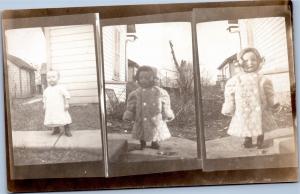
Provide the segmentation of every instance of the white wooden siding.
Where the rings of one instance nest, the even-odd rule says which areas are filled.
[[[252,33],[253,46],[258,49],[262,56],[265,57],[265,63],[263,67],[262,72],[266,74],[266,76],[272,80],[275,93],[275,99],[282,104],[290,104],[290,84],[289,73],[288,54],[286,34],[285,19],[282,17],[273,17],[269,18],[260,18],[248,20],[250,25]]]
[[[282,70],[288,71],[288,53],[286,40],[286,36],[285,19],[282,17],[273,17],[271,18],[264,18],[251,20],[252,31],[253,33],[253,46],[258,49],[265,58],[266,62],[263,68],[263,70],[281,69]]]
[[[114,79],[114,69],[117,64],[114,64],[119,61],[119,65],[120,69],[119,74],[119,81],[121,81],[125,82],[125,52],[126,30],[126,26],[106,26],[108,27],[103,27],[103,43],[104,61],[105,81],[113,81]],[[116,42],[116,38],[120,38],[119,45]],[[119,60],[115,60],[117,55],[119,55]],[[115,34],[117,33],[120,35],[119,37]],[[118,53],[115,52],[117,51]]]
[[[48,52],[50,56],[48,59],[48,63],[52,69],[58,70],[60,73],[60,84],[64,85],[69,91],[71,95],[71,103],[89,103],[98,102],[98,92],[95,48],[93,26],[89,25],[79,25],[81,26],[51,27],[46,29],[46,34],[49,48]],[[117,80],[123,84],[114,85],[106,84],[106,87],[113,88],[117,96],[120,96],[120,101],[125,101],[126,92],[125,89],[125,50],[126,26],[116,26],[112,27],[104,27],[103,34],[104,66],[105,80],[109,82],[114,81],[114,74],[116,65],[119,65],[119,80]],[[115,33],[119,33],[118,42],[116,39]],[[118,51],[119,54],[116,54],[115,51]],[[125,95],[121,95],[123,91]],[[118,59],[115,58],[118,55]]]
[[[126,101],[126,96],[125,73],[125,50],[126,44],[125,46],[126,36],[126,26],[108,26],[103,28],[103,41],[104,63],[105,85],[105,89],[113,89],[120,103]],[[117,81],[115,77],[115,69],[117,65],[119,69],[119,78]],[[116,57],[120,57],[117,60]],[[119,39],[119,41],[116,40]]]
[[[48,63],[52,69],[58,70],[60,73],[60,84],[64,85],[67,88],[71,95],[71,103],[98,103],[97,71],[95,49],[94,34],[93,25],[78,25],[76,26],[52,27],[46,29],[46,34],[49,48],[48,54],[50,55]]]

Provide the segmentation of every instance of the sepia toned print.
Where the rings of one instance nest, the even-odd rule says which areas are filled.
[[[274,182],[294,182],[298,180],[298,160],[296,116],[294,63],[293,56],[291,4],[267,1],[251,2],[166,5],[113,6],[9,11],[5,12],[2,22],[3,26],[4,64],[8,184],[9,190],[18,192],[125,188],[227,184],[267,183]]]
[[[107,121],[108,141],[123,141],[128,147],[122,151],[121,157],[112,161],[113,163],[127,164],[144,161],[162,163],[165,161],[174,161],[173,168],[180,170],[182,167],[176,167],[176,160],[192,159],[196,159],[198,155],[197,150],[197,138],[195,108],[194,97],[194,88],[191,31],[190,23],[184,22],[171,22],[167,23],[131,24],[129,25],[103,26],[103,44],[106,102],[106,115]],[[155,169],[159,172],[168,170],[167,166],[160,169]],[[140,173],[144,171],[143,167],[140,167],[139,172],[127,172],[130,173]],[[108,146],[108,150],[115,149]],[[191,165],[190,168],[196,168]]]
[[[103,158],[100,123],[96,54],[93,23],[87,21],[92,19],[94,15],[81,15],[80,17],[86,20],[86,24],[77,25],[37,26],[38,21],[57,23],[55,18],[48,17],[27,19],[28,24],[32,21],[33,28],[21,28],[15,27],[5,30],[5,38],[7,58],[6,62],[8,94],[10,126],[13,165],[21,169],[32,169],[36,173],[27,174],[22,171],[15,171],[13,175],[20,178],[27,177],[41,178],[62,177],[76,177],[81,171],[86,169],[79,168],[71,173],[67,173],[70,169],[67,164],[93,162],[101,162]],[[46,165],[54,165],[58,169],[64,169],[58,172],[52,170]],[[16,22],[12,19],[5,27]],[[66,17],[66,23],[73,17]],[[100,170],[96,173],[100,175],[104,171]],[[41,169],[38,173],[36,169]]]
[[[204,116],[206,153],[208,159],[242,157],[257,156],[295,153],[295,141],[291,100],[291,93],[290,74],[286,36],[285,18],[281,17],[271,17],[269,18],[260,18],[232,20],[202,23],[197,24],[197,30],[199,53],[200,68],[208,74],[203,74],[201,79],[206,80],[202,84],[202,97],[204,109],[211,110],[209,115],[205,113]]]

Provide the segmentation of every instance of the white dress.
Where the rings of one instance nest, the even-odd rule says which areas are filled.
[[[70,99],[70,95],[66,89],[62,86],[60,85],[56,85],[54,86],[48,86],[45,90],[43,94],[43,100],[45,111],[44,125],[48,127],[53,127],[64,126],[64,125],[72,123],[71,117],[68,111],[65,110],[65,99]]]

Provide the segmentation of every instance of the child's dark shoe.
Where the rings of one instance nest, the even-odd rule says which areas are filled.
[[[65,134],[67,137],[71,137],[72,135],[70,130],[70,126],[68,124],[64,126]]]
[[[245,148],[252,148],[253,146],[252,142],[252,138],[250,137],[245,137],[244,143],[243,144]]]
[[[146,145],[146,141],[142,140],[140,140],[140,148],[141,150],[145,149]]]
[[[71,137],[72,136],[72,132],[71,134],[70,129],[66,130],[65,129],[65,134],[67,137]]]
[[[52,135],[55,135],[60,134],[60,128],[58,127],[54,127],[53,132],[52,130]]]
[[[262,149],[264,144],[264,134],[260,135],[257,137],[257,147],[258,149]]]
[[[151,146],[151,148],[155,149],[159,149],[160,147],[159,143],[156,141],[152,141]]]

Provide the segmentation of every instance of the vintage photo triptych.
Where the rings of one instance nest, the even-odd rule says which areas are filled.
[[[295,92],[295,73],[292,26],[292,3],[287,1],[178,4],[160,5],[123,6],[4,11],[2,17],[2,29],[5,88],[8,187],[13,191],[43,191],[75,189],[142,187],[190,185],[283,182],[297,182],[298,167]],[[53,187],[33,186],[26,183],[45,183],[50,180]],[[170,180],[179,173],[187,180]],[[138,179],[143,179],[139,186],[133,182]],[[61,180],[68,181],[69,186],[63,186]],[[168,182],[155,183],[154,179],[163,180]]]

